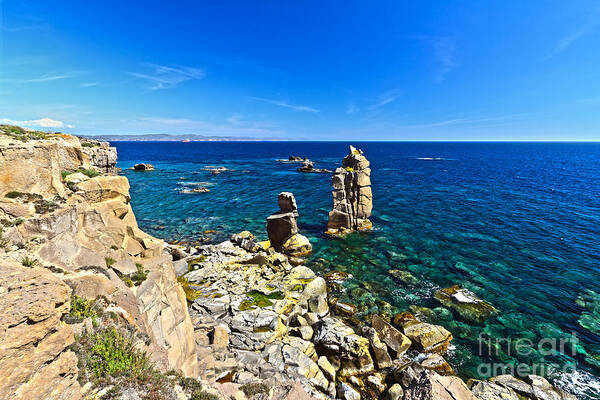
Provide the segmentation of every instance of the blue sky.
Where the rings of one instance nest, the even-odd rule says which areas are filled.
[[[178,133],[327,140],[600,140],[600,1],[459,1],[175,1],[34,1],[2,0],[0,63],[0,122],[81,134]]]

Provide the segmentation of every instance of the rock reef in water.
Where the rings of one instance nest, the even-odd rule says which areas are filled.
[[[326,234],[334,235],[343,234],[352,231],[368,231],[372,229],[372,224],[369,219],[372,209],[371,171],[369,162],[361,150],[350,146],[349,154],[342,160],[342,167],[336,169],[332,177],[333,195],[333,208],[329,215]]]
[[[309,173],[331,173],[331,171],[327,169],[324,169],[314,168],[314,164],[313,161],[312,161],[305,159],[301,167],[297,169],[298,172]]]
[[[144,163],[138,163],[133,166],[133,169],[137,171],[148,171],[153,170],[155,169],[153,165],[152,164]]]

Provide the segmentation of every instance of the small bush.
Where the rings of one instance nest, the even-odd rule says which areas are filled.
[[[136,286],[142,285],[140,284],[147,279],[147,276],[149,271],[144,271],[143,266],[142,264],[138,263],[136,263],[137,272],[132,275],[131,274],[131,279],[135,285]]]
[[[178,382],[181,387],[187,392],[193,392],[200,391],[202,390],[202,386],[200,382],[198,380],[193,378],[181,377]]]
[[[264,393],[269,393],[270,389],[268,385],[264,383],[250,383],[239,386],[241,387],[238,388],[248,397],[255,396],[253,395]]]
[[[20,217],[14,220],[14,225],[17,226],[21,225],[24,221],[24,219]]]
[[[13,199],[18,198],[24,196],[26,196],[26,193],[24,193],[16,191],[11,191],[7,193],[6,192],[5,197],[8,198]]]
[[[82,173],[90,178],[96,177],[97,176],[101,174],[95,170],[91,169],[88,169],[80,168],[76,171]]]
[[[81,368],[82,367],[93,374],[97,378],[117,377],[123,375],[132,377],[141,380],[145,380],[149,379],[153,371],[152,366],[147,356],[144,352],[135,349],[133,341],[130,337],[120,332],[113,326],[91,333],[87,332],[79,338],[76,352],[80,357]]]
[[[116,263],[116,260],[112,258],[107,256],[106,258],[105,256],[105,262],[107,267],[110,267]]]
[[[25,267],[31,268],[35,266],[38,262],[36,259],[32,259],[30,258],[26,255],[21,261],[21,264]]]
[[[75,173],[73,171],[69,171],[65,170],[61,172],[61,175],[64,180],[68,175]]]
[[[0,248],[6,248],[10,242],[9,240],[3,237],[3,228],[4,227],[0,226]]]
[[[90,142],[82,142],[81,145],[83,147],[91,148],[92,147],[97,147],[98,145],[98,144]]]
[[[41,200],[35,204],[35,209],[36,213],[43,214],[55,211],[59,206],[55,201]]]
[[[219,397],[213,394],[207,392],[201,391],[196,391],[191,395],[190,400],[219,400]]]
[[[71,308],[69,312],[69,315],[74,322],[80,322],[84,319],[90,317],[94,320],[98,314],[94,308],[94,302],[80,297],[76,295],[71,296]]]

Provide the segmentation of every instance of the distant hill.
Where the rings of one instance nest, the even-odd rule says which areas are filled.
[[[134,134],[130,135],[120,134],[109,134],[105,135],[100,135],[88,136],[88,138],[105,141],[185,141],[183,140],[190,141],[270,141],[285,140],[281,138],[262,138],[248,137],[226,136],[207,136],[195,134],[191,134],[187,135],[183,134]]]

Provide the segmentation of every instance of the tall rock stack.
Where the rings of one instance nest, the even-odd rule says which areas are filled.
[[[295,198],[291,192],[281,192],[278,197],[279,211],[273,214],[267,218],[267,232],[270,244],[275,250],[294,257],[302,257],[307,255],[313,250],[307,238],[298,233],[297,220],[299,215]]]
[[[372,209],[372,195],[370,175],[370,163],[360,150],[350,146],[350,153],[342,160],[342,167],[336,169],[332,177],[333,193],[333,208],[330,213],[326,233],[334,235],[344,234],[353,231],[368,231],[372,229],[372,224],[369,219]]]

